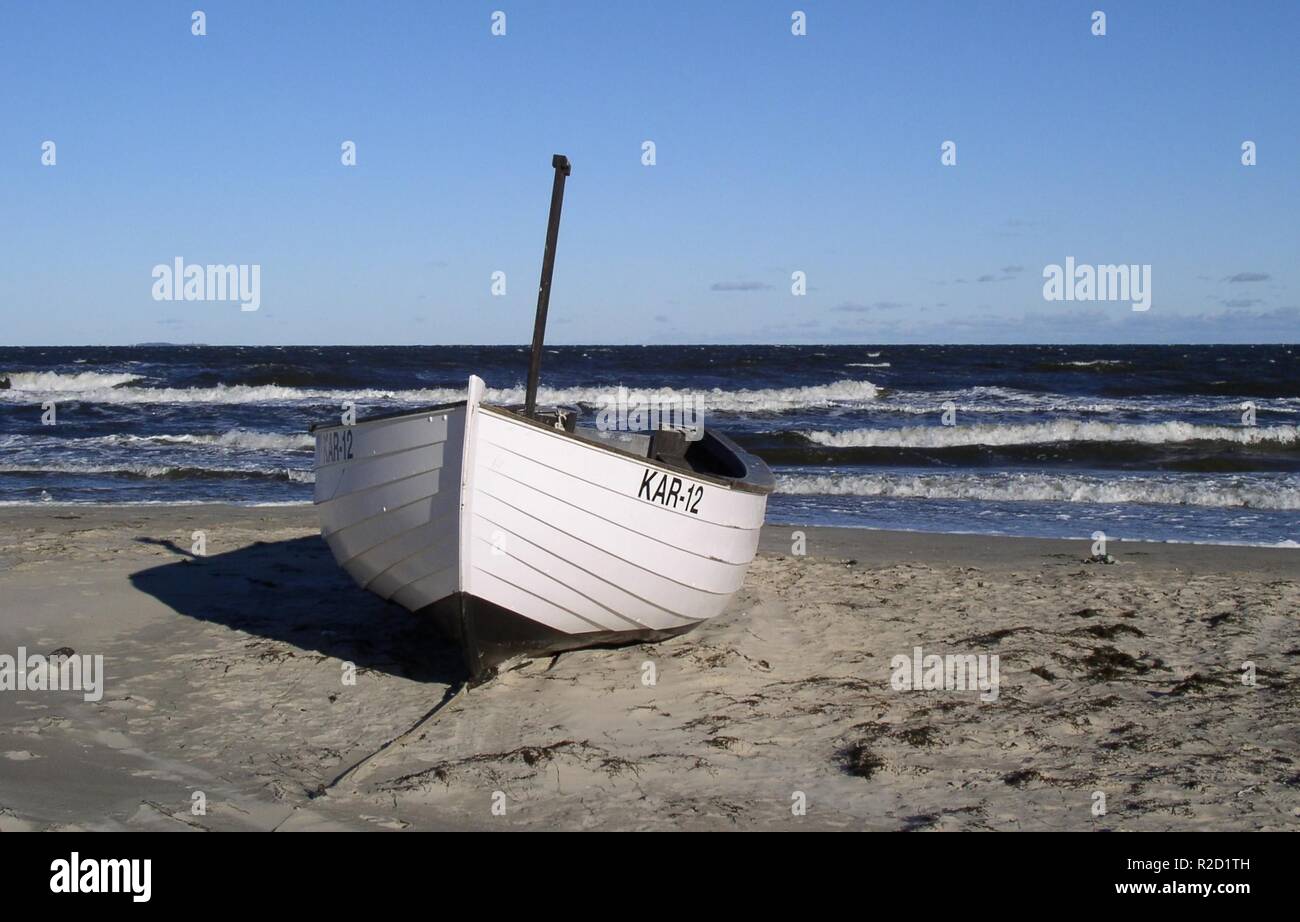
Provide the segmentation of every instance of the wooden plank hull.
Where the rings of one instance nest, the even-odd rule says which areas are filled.
[[[481,405],[482,382],[473,377],[467,403],[317,430],[317,497],[324,536],[336,558],[360,585],[417,613],[431,615],[461,646],[472,674],[480,674],[515,654],[538,655],[569,649],[659,639],[681,633],[722,612],[740,586],[757,547],[767,493],[733,488],[722,478],[702,476],[608,448],[501,408]]]

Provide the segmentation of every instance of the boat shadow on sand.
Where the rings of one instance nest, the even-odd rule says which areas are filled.
[[[202,557],[173,542],[141,537],[137,541],[164,547],[178,555],[180,559],[131,574],[130,583],[180,614],[356,664],[359,670],[370,669],[422,682],[454,684],[468,676],[458,649],[441,635],[430,622],[358,588],[333,559],[328,547],[318,535],[271,543],[258,541],[233,551]]]

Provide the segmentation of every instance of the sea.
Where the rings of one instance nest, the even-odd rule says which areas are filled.
[[[768,522],[937,532],[1124,540],[1300,547],[1300,345],[1118,346],[813,346],[549,346],[543,355],[541,403],[577,406],[590,422],[618,391],[697,400],[705,421],[770,463],[779,484],[769,503]],[[338,421],[349,403],[360,416],[463,399],[469,374],[484,378],[492,402],[522,403],[529,351],[518,346],[255,347],[150,344],[125,347],[0,347],[0,504],[225,503],[248,505],[311,503],[314,423]]]

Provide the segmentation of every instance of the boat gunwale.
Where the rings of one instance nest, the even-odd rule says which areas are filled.
[[[351,425],[341,423],[318,423],[310,425],[307,431],[311,434],[332,429],[341,429],[352,428],[363,423],[391,420],[409,416],[417,416],[453,410],[459,407],[467,406],[468,400],[459,401],[410,409],[398,410],[385,413],[371,415],[359,418]]]
[[[609,444],[589,440],[572,433],[555,429],[552,425],[526,416],[507,407],[480,403],[478,409],[490,412],[516,422],[535,427],[541,431],[628,459],[632,459],[643,465],[678,477],[685,476],[717,486],[755,495],[768,495],[774,491],[775,480],[766,462],[742,448],[724,434],[709,427],[705,427],[705,433],[718,441],[722,447],[733,454],[746,470],[744,478],[732,478],[671,466],[652,457],[646,457]],[[307,431],[312,434],[322,431],[351,428],[370,422],[388,421],[406,417],[415,417],[437,412],[445,412],[468,406],[468,399],[450,403],[374,415],[359,418],[350,427],[341,423],[311,425]]]

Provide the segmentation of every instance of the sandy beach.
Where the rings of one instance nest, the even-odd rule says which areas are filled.
[[[65,650],[103,657],[105,677],[98,701],[78,691],[0,691],[0,829],[433,829],[1280,830],[1300,826],[1300,550],[1112,542],[1115,564],[1087,563],[1088,542],[769,526],[745,587],[725,615],[673,641],[520,663],[483,684],[466,689],[458,655],[423,623],[353,586],[319,539],[310,506],[11,506],[0,513],[0,655]],[[997,656],[996,690],[901,688],[895,657]],[[206,556],[192,554],[194,531],[205,533]],[[800,530],[807,554],[791,553]]]

